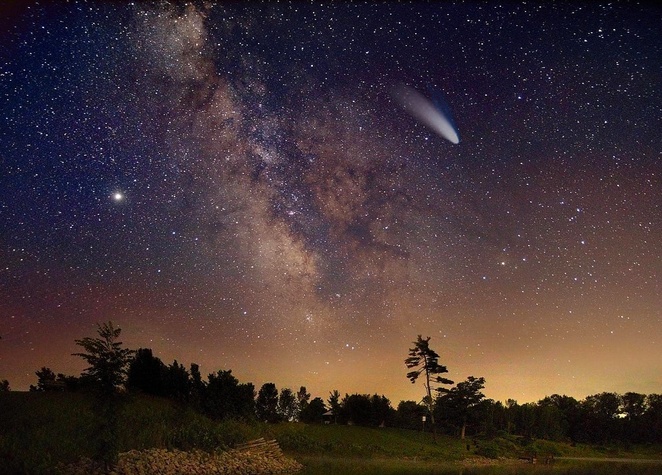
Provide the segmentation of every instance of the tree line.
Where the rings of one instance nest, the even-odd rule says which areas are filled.
[[[438,362],[439,356],[429,345],[429,337],[424,339],[419,335],[404,363],[411,371],[406,375],[413,384],[423,376],[426,393],[423,399],[423,408],[414,401],[400,402],[397,413],[409,412],[412,416],[399,418],[400,423],[414,419],[413,415],[423,416],[430,413],[433,430],[439,429],[449,434],[457,434],[464,439],[467,430],[489,437],[496,435],[500,432],[532,438],[588,443],[662,443],[662,394],[647,395],[633,392],[622,394],[607,392],[591,395],[580,401],[570,396],[554,394],[537,402],[520,405],[511,398],[504,403],[485,398],[483,392],[486,378],[470,376],[450,389],[443,386],[455,383],[439,375],[449,372],[447,368]]]
[[[91,365],[79,376],[56,375],[48,366],[36,371],[37,385],[29,387],[31,391],[94,391],[106,395],[121,392],[129,394],[141,393],[168,398],[217,420],[233,419],[271,423],[288,422],[351,424],[370,426],[387,426],[443,433],[460,437],[481,435],[489,437],[504,433],[526,437],[586,443],[662,443],[662,395],[630,392],[623,394],[605,392],[588,396],[581,401],[569,396],[554,394],[534,403],[519,404],[511,398],[504,403],[484,397],[485,378],[470,376],[457,384],[441,376],[449,370],[439,363],[439,355],[430,348],[429,340],[419,336],[405,361],[408,379],[413,383],[423,380],[425,392],[421,401],[401,401],[395,409],[384,395],[371,394],[342,394],[337,390],[331,391],[326,400],[319,397],[312,398],[304,385],[297,392],[289,388],[278,389],[274,382],[265,383],[257,391],[253,383],[242,383],[229,370],[219,370],[202,377],[199,366],[193,363],[186,367],[175,360],[167,365],[148,348],[141,348],[135,351],[124,349],[118,340],[121,331],[109,322],[98,327],[99,338],[85,338],[75,342],[86,351],[77,354]],[[10,390],[6,379],[0,386],[0,390]]]
[[[504,403],[486,399],[471,408],[469,416],[475,432],[488,435],[497,434],[501,431],[526,437],[580,443],[605,444],[612,443],[633,444],[662,442],[662,394],[652,394],[603,392],[578,400],[570,396],[555,394],[544,398],[535,403],[520,404],[511,399]],[[445,428],[452,432],[457,421],[457,416],[452,409],[445,406],[442,398],[436,408],[440,412],[446,412],[449,425]]]

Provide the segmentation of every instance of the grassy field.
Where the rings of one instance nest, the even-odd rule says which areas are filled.
[[[419,475],[430,474],[447,475],[451,474],[474,475],[513,475],[530,474],[534,468],[536,474],[563,475],[584,475],[588,473],[607,475],[627,474],[652,475],[660,473],[661,466],[603,463],[598,465],[581,461],[557,461],[553,467],[503,461],[490,466],[484,455],[515,460],[521,455],[535,453],[542,455],[595,458],[622,457],[637,459],[662,459],[661,447],[642,446],[634,447],[627,451],[614,447],[594,447],[553,442],[541,440],[529,441],[513,436],[504,436],[488,440],[478,438],[462,441],[453,437],[439,436],[435,444],[431,434],[400,429],[292,424],[280,424],[267,427],[268,435],[278,439],[282,447],[305,466],[304,474],[350,474]]]
[[[508,435],[488,440],[480,439],[461,440],[441,435],[434,443],[431,434],[401,429],[288,423],[272,425],[229,422],[218,423],[165,399],[142,396],[131,396],[120,413],[118,447],[121,452],[133,449],[159,448],[189,450],[195,448],[210,451],[260,437],[275,438],[287,454],[303,463],[307,473],[394,473],[460,473],[490,473],[493,468],[479,469],[462,467],[458,462],[464,460],[505,457],[515,458],[525,453],[552,454],[556,456],[597,457],[662,458],[662,448],[649,446],[629,448],[575,446],[539,440],[531,441]],[[73,393],[31,393],[9,392],[0,395],[0,473],[43,473],[59,462],[70,463],[83,456],[91,457],[94,452],[98,428],[93,409],[96,400],[88,395]],[[517,473],[505,468],[495,473]]]
[[[41,473],[59,462],[70,463],[83,456],[93,457],[99,426],[94,416],[93,406],[96,402],[93,396],[76,393],[38,393],[9,392],[0,394],[0,473],[30,473]],[[232,422],[217,423],[189,409],[183,409],[169,400],[145,396],[129,397],[119,416],[119,436],[117,442],[120,453],[131,449],[160,448],[188,450],[195,448],[209,451],[219,448],[230,447],[237,443],[259,437],[263,431],[260,425],[251,425]]]
[[[277,439],[284,450],[297,454],[333,456],[356,458],[394,458],[428,460],[445,460],[450,462],[463,459],[467,455],[466,444],[456,438],[438,437],[437,443],[433,442],[431,434],[401,429],[387,428],[373,428],[354,426],[312,425],[293,423],[267,426],[266,430]]]

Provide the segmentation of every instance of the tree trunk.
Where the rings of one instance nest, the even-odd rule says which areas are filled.
[[[461,440],[463,440],[465,439],[466,425],[467,425],[466,421],[464,421],[461,430]]]
[[[433,402],[431,394],[430,381],[430,373],[429,375],[427,360],[426,361],[425,369],[426,377],[426,384],[425,386],[427,391],[428,399],[428,408],[430,415],[431,422],[433,435],[433,440],[436,444],[436,426],[434,417],[433,406]]]

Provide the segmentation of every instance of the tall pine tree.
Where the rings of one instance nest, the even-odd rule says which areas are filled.
[[[454,384],[451,380],[444,378],[438,375],[448,372],[447,368],[438,362],[439,356],[435,351],[430,348],[429,343],[430,337],[423,339],[421,335],[418,335],[417,341],[413,342],[414,347],[409,349],[409,357],[405,359],[405,363],[408,369],[413,370],[407,373],[407,377],[414,384],[422,374],[425,379],[424,385],[426,389],[426,396],[424,400],[427,406],[430,417],[433,430],[433,437],[436,442],[436,427],[434,417],[432,391],[433,389],[439,392],[448,392],[446,388],[432,386],[443,384],[447,385]]]

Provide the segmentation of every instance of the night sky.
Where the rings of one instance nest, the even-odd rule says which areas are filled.
[[[26,390],[42,366],[70,375],[86,368],[73,339],[96,335],[95,323],[111,320],[120,326],[125,347],[150,347],[164,362],[199,363],[203,374],[231,368],[239,381],[307,389],[326,400],[330,391],[385,394],[395,406],[401,399],[421,400],[425,389],[407,381],[404,360],[418,333],[427,336],[456,383],[470,375],[486,377],[485,395],[498,400],[535,401],[554,392],[580,398],[603,391],[662,393],[662,8],[632,2],[598,3],[319,3],[242,4],[139,2],[26,2],[24,6],[1,7],[0,50],[0,375],[15,390]],[[446,99],[461,141],[456,145],[424,124],[402,104],[402,90]]]

